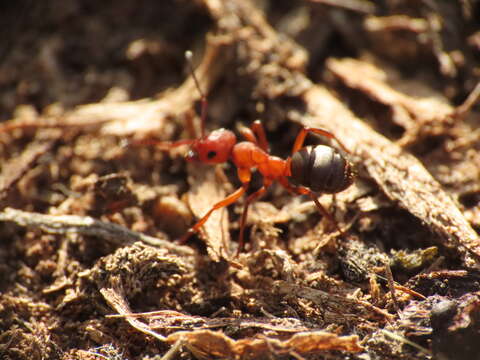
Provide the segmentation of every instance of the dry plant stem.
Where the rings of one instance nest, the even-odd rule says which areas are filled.
[[[391,295],[395,310],[397,314],[400,312],[400,308],[398,302],[395,291],[395,288],[393,276],[390,266],[387,262],[385,265],[386,278],[387,278],[388,285]]]
[[[409,296],[415,297],[422,300],[426,300],[427,298],[427,297],[415,291],[404,286],[398,285],[400,284],[395,284],[394,288],[399,291],[401,291],[405,293],[411,295]]]
[[[477,103],[480,97],[480,80],[475,87],[464,102],[459,106],[456,108],[452,116],[457,119],[462,119],[470,110],[475,103]]]
[[[400,342],[408,344],[423,353],[431,356],[432,352],[429,350],[415,343],[404,337],[385,329],[380,330],[386,335],[392,339]]]
[[[212,315],[208,317],[194,316],[177,312],[172,310],[160,310],[146,313],[136,313],[112,315],[107,315],[108,318],[123,318],[128,317],[142,319],[148,322],[151,328],[156,330],[165,329],[179,329],[190,330],[194,324],[196,330],[203,329],[223,328],[234,327],[240,329],[254,328],[259,329],[263,329],[277,332],[294,333],[311,330],[311,328],[305,326],[301,320],[294,318],[279,318],[272,316],[265,318],[248,318],[226,317],[216,317]]]
[[[26,130],[51,129],[61,129],[65,130],[72,129],[81,129],[87,127],[98,127],[109,121],[105,119],[101,120],[91,120],[85,119],[85,121],[79,123],[73,122],[67,122],[68,116],[63,116],[56,118],[51,118],[47,116],[38,120],[40,121],[28,122],[18,122],[14,119],[12,119],[3,124],[0,124],[0,133],[10,133],[18,129]]]
[[[123,290],[119,281],[111,288],[101,288],[100,291],[103,296],[109,305],[114,309],[120,314],[127,314],[131,313],[131,311],[123,293]],[[140,331],[144,333],[152,336],[161,341],[165,341],[166,338],[152,330],[150,328],[148,325],[134,318],[126,317],[127,322],[133,327]]]
[[[139,241],[149,245],[168,249],[179,254],[189,256],[193,255],[193,250],[188,247],[178,245],[166,240],[156,238],[133,231],[119,225],[98,220],[87,216],[65,215],[48,215],[18,210],[11,208],[5,208],[0,214],[0,221],[11,221],[21,226],[39,228],[46,232],[53,234],[68,234],[72,233],[89,236],[94,236],[113,243],[120,246],[133,243]]]
[[[171,360],[176,358],[178,353],[181,352],[182,348],[185,344],[185,340],[183,338],[179,338],[169,350],[162,356],[160,360]]]
[[[364,14],[373,14],[375,11],[375,6],[374,2],[365,1],[361,0],[340,0],[342,1],[334,0],[309,0],[309,2],[321,4],[341,8],[358,12]]]

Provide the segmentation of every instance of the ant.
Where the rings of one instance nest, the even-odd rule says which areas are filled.
[[[240,229],[238,242],[237,255],[243,250],[245,225],[250,204],[262,196],[272,184],[276,181],[293,194],[309,196],[315,204],[320,213],[331,221],[338,231],[342,233],[333,217],[325,210],[318,200],[319,193],[335,194],[348,188],[354,182],[354,175],[351,163],[339,152],[330,146],[322,145],[302,147],[307,134],[314,133],[335,140],[347,154],[348,150],[331,132],[319,128],[303,127],[297,136],[292,149],[292,155],[286,159],[271,155],[263,125],[259,120],[253,122],[250,128],[242,126],[239,131],[246,141],[238,142],[235,134],[231,131],[223,128],[215,130],[207,134],[205,130],[207,111],[207,98],[201,89],[193,67],[191,51],[187,51],[185,55],[192,78],[200,95],[201,107],[201,138],[181,140],[172,142],[145,140],[137,142],[142,144],[157,145],[163,150],[168,150],[172,148],[184,145],[190,145],[190,150],[186,156],[186,161],[199,161],[206,164],[219,164],[231,160],[237,169],[237,175],[242,185],[238,189],[216,204],[194,225],[187,232],[179,241],[184,244],[192,234],[197,233],[214,211],[227,206],[235,202],[247,192],[251,178],[252,171],[256,169],[263,175],[263,186],[246,198],[240,222]]]

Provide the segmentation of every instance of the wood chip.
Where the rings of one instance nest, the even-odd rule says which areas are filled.
[[[188,194],[188,204],[195,216],[199,219],[203,217],[216,203],[224,199],[227,195],[225,191],[216,178],[214,167],[198,164],[194,164],[189,168],[191,188]],[[204,240],[207,246],[207,250],[209,255],[212,260],[217,262],[225,258],[229,258],[228,253],[230,242],[230,238],[228,216],[228,212],[227,208],[222,208],[213,212],[208,220],[203,226],[200,235]]]

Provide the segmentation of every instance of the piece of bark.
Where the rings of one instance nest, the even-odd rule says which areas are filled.
[[[347,313],[356,314],[362,314],[363,317],[367,318],[380,317],[388,322],[394,320],[394,315],[390,314],[386,311],[373,305],[366,301],[349,298],[310,287],[298,285],[294,283],[283,281],[276,281],[275,292],[281,295],[289,295],[299,297],[310,300],[319,305],[330,308],[334,313],[338,314],[338,319],[347,314]]]
[[[364,94],[369,99],[390,109],[392,122],[406,130],[397,144],[406,146],[412,143],[421,141],[425,135],[432,135],[441,134],[452,121],[451,116],[454,110],[445,97],[428,88],[421,82],[417,80],[411,80],[407,81],[401,78],[398,72],[390,68],[383,69],[372,63],[355,59],[348,58],[344,59],[329,59],[326,63],[327,69],[345,85]]]
[[[189,168],[189,180],[191,188],[188,194],[188,205],[198,220],[204,216],[216,203],[224,199],[227,194],[216,178],[214,168],[206,165],[196,164]],[[206,243],[208,253],[211,259],[217,262],[222,259],[229,258],[228,253],[230,242],[228,215],[227,206],[213,212],[201,229],[200,235]]]

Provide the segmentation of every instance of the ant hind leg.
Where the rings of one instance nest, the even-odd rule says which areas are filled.
[[[279,182],[283,186],[289,191],[294,194],[301,195],[308,195],[315,204],[320,214],[329,220],[334,226],[337,231],[343,236],[344,232],[340,228],[337,222],[333,216],[328,212],[318,200],[318,194],[305,187],[301,186],[294,186],[288,182],[287,178],[281,178]]]
[[[343,237],[344,233],[340,228],[337,222],[333,216],[324,208],[318,200],[318,196],[314,193],[313,192],[309,192],[308,194],[309,196],[315,204],[317,208],[322,215],[329,220],[330,223],[333,224],[335,228],[340,234]]]
[[[242,215],[240,223],[240,231],[238,241],[238,246],[236,256],[238,256],[243,249],[244,245],[244,231],[248,213],[248,211],[250,204],[257,200],[264,195],[266,191],[271,184],[272,183],[265,183],[260,189],[253,193],[249,195],[245,201]]]
[[[295,140],[294,145],[292,150],[292,154],[296,152],[302,148],[306,137],[308,133],[313,133],[326,137],[330,139],[334,139],[346,153],[350,153],[349,152],[340,140],[332,133],[324,129],[307,127],[303,127],[300,131]]]

